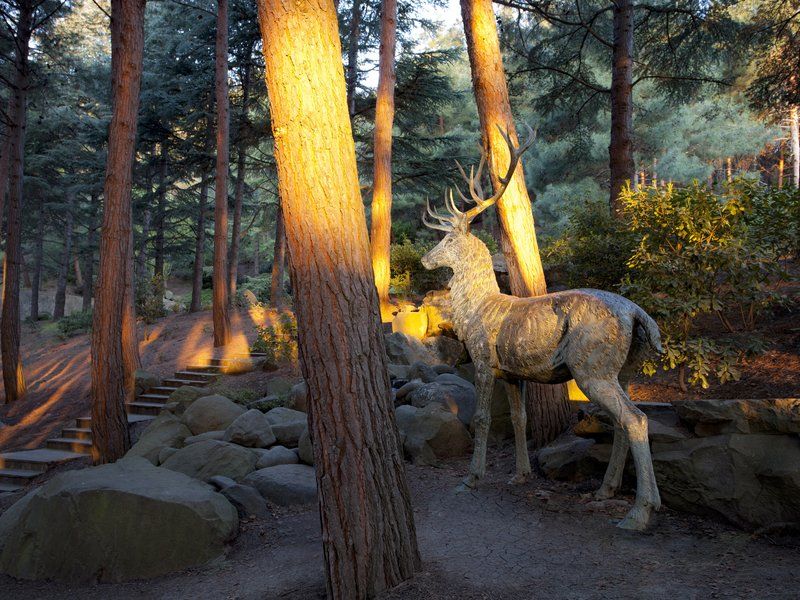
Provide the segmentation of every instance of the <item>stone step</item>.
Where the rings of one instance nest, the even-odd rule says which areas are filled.
[[[148,389],[145,393],[148,394],[155,394],[166,395],[168,396],[178,388],[175,386],[159,386],[153,387]]]
[[[23,487],[29,483],[33,479],[41,475],[42,471],[37,471],[17,469],[9,469],[5,468],[0,470],[0,484],[8,484]]]
[[[127,418],[129,424],[137,423],[141,421],[152,420],[154,417],[151,415],[144,415],[134,414],[128,413]],[[91,416],[79,417],[81,418],[76,419],[76,428],[83,429],[91,429],[91,423],[92,421]]]
[[[0,483],[0,493],[11,493],[16,492],[22,489],[22,486],[15,484]]]
[[[150,402],[136,401],[131,403],[127,404],[127,409],[130,415],[157,416],[163,408],[164,404],[162,403]]]
[[[222,374],[225,369],[225,364],[209,364],[207,365],[190,365],[186,367],[185,371],[196,372],[200,372],[217,373]]]
[[[77,428],[91,428],[91,424],[92,420],[91,416],[81,417],[77,418],[75,423]]]
[[[25,470],[36,471],[41,473],[46,471],[52,466],[83,458],[85,454],[60,450],[41,448],[40,449],[16,451],[12,452],[0,453],[0,468],[6,469]]]
[[[215,380],[217,378],[217,374],[211,373],[187,370],[179,371],[174,374],[175,378],[186,380],[199,381],[205,381],[207,382]]]
[[[137,397],[136,401],[165,404],[169,399],[169,395],[160,394],[156,394],[146,393],[148,394],[143,394]]]
[[[70,428],[66,428],[62,430],[61,437],[68,439],[74,439],[91,440],[92,436],[91,427],[72,427]]]
[[[91,440],[87,440],[64,438],[54,438],[46,440],[46,446],[48,449],[59,450],[63,450],[78,453],[87,454],[91,453],[92,444]]]
[[[207,385],[210,381],[189,380],[177,378],[172,378],[164,381],[165,384],[174,385],[175,387],[188,386],[203,387]]]

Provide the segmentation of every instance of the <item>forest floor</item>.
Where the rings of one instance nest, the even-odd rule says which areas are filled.
[[[440,468],[408,466],[408,472],[423,567],[416,577],[383,596],[385,600],[627,599],[796,598],[800,583],[800,540],[793,538],[774,539],[758,537],[709,520],[662,509],[650,531],[638,534],[617,529],[613,524],[630,508],[631,496],[593,505],[590,494],[595,484],[564,484],[536,478],[519,487],[505,484],[513,468],[510,448],[491,449],[487,480],[475,493],[455,494],[452,490],[467,469],[467,459],[452,461]],[[193,599],[197,598],[310,600],[325,597],[322,548],[317,508],[299,510],[276,509],[268,519],[246,521],[226,558],[204,567],[148,581],[119,584],[74,585],[22,582],[0,576],[3,597],[33,599]]]

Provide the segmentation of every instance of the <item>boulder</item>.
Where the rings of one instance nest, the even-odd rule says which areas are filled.
[[[738,526],[750,530],[779,523],[800,522],[800,439],[795,435],[744,434],[725,434],[716,436],[687,439],[668,444],[654,445],[653,464],[662,499],[671,508],[706,515],[718,516]]]
[[[313,467],[299,464],[290,464],[271,467],[253,472],[244,479],[243,484],[253,486],[268,502],[283,506],[312,503],[316,501],[316,479]]]
[[[223,440],[225,435],[225,431],[218,431],[210,431],[194,436],[189,437],[184,440],[184,446],[187,446],[199,442],[210,440]]]
[[[399,332],[385,335],[385,345],[388,362],[392,364],[405,365],[410,365],[416,362],[432,363],[435,362],[433,358],[420,340]]]
[[[224,433],[224,441],[230,442],[244,446],[254,448],[264,448],[276,443],[276,438],[272,431],[271,426],[264,413],[255,409],[251,409],[237,417],[228,427]]]
[[[184,422],[195,436],[196,435],[210,431],[225,430],[235,419],[246,411],[243,407],[223,396],[217,395],[211,395],[196,399],[186,410],[183,415]]]
[[[396,390],[395,397],[396,401],[400,403],[404,403],[406,396],[415,390],[424,385],[422,380],[417,379],[415,380],[409,381]]]
[[[674,408],[679,418],[693,427],[696,434],[700,436],[710,436],[728,433],[769,433],[796,434],[800,433],[800,398],[780,398],[776,399],[713,400],[696,400],[676,402]]]
[[[297,446],[299,439],[307,425],[307,417],[305,413],[284,407],[277,407],[266,413],[266,417],[279,444],[289,447],[293,447]]]
[[[216,475],[221,475],[229,477],[235,480],[239,480],[255,469],[256,457],[250,450],[237,445],[215,440],[206,440],[182,448],[172,455],[163,463],[162,467],[183,473],[191,477],[205,481]]]
[[[279,397],[287,397],[291,390],[297,382],[297,378],[277,377],[272,377],[267,383],[268,395],[275,395]]]
[[[423,339],[423,343],[433,357],[439,362],[453,367],[467,359],[468,356],[465,345],[458,339],[442,335],[437,335]]]
[[[300,461],[308,465],[314,465],[314,456],[313,447],[308,428],[307,426],[299,440],[297,450]]]
[[[409,372],[410,368],[409,365],[401,364],[397,364],[387,363],[387,369],[389,374],[390,380],[394,381],[397,380],[407,380],[409,377]]]
[[[593,477],[602,477],[605,473],[610,455],[611,446],[607,444],[598,444],[594,439],[580,438],[568,432],[537,451],[536,458],[539,468],[545,476],[554,479],[574,481],[579,481]]]
[[[235,484],[223,488],[220,492],[237,510],[239,517],[267,517],[269,513],[266,503],[262,495],[254,488],[248,485]]]
[[[161,449],[158,455],[158,464],[160,465],[164,463],[168,458],[178,451],[178,448],[169,447],[165,447]]]
[[[199,387],[191,386],[183,386],[178,388],[169,395],[169,404],[175,403],[179,406],[171,409],[175,414],[182,414],[186,409],[190,405],[199,398],[208,395],[208,390]]]
[[[179,418],[168,412],[163,412],[151,422],[140,436],[135,445],[128,451],[126,456],[137,456],[145,458],[153,464],[157,464],[159,460],[159,454],[166,447],[179,446],[183,444],[185,439],[191,435],[190,430],[183,424]]]
[[[411,380],[418,379],[425,383],[430,383],[436,380],[439,374],[433,367],[425,363],[417,362],[409,367],[406,379]]]
[[[227,375],[235,375],[247,373],[253,371],[256,367],[256,361],[248,357],[237,357],[229,360],[224,367],[224,373]]]
[[[467,381],[455,375],[449,374],[437,375],[433,382],[425,384],[408,394],[407,399],[409,403],[418,408],[424,407],[432,403],[438,403],[443,405],[460,419],[465,425],[469,426],[476,408],[476,391],[474,386]]]
[[[208,481],[208,483],[218,490],[221,490],[228,487],[236,484],[236,481],[228,477],[222,476],[212,476]]]
[[[415,464],[436,464],[441,459],[461,456],[470,452],[472,440],[465,426],[454,414],[438,403],[432,403],[422,408],[407,405],[398,407],[395,412],[399,432],[405,453]]]
[[[296,452],[283,446],[278,445],[266,450],[260,450],[257,455],[256,469],[262,469],[284,464],[295,464],[301,462]]]
[[[288,402],[288,407],[294,410],[306,413],[308,409],[309,395],[308,384],[304,381],[303,381],[293,386],[289,391]]]
[[[256,295],[252,291],[248,289],[244,289],[242,292],[242,296],[246,306],[257,306],[260,304],[258,299]]]
[[[86,469],[62,472],[20,500],[0,517],[0,572],[22,579],[44,579],[111,582],[154,577],[206,563],[224,552],[225,544],[235,536],[239,525],[236,510],[229,501],[208,486],[179,473],[156,467],[141,457],[131,457],[114,463]]]
[[[153,387],[157,387],[161,385],[162,379],[156,375],[143,370],[137,370],[135,373],[135,395],[137,396],[144,393]]]

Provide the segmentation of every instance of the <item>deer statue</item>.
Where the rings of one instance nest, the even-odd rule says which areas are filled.
[[[625,529],[644,530],[648,524],[652,511],[660,509],[660,499],[649,450],[647,417],[632,403],[627,394],[627,383],[650,351],[662,352],[658,326],[644,310],[624,297],[605,291],[581,289],[550,293],[542,296],[521,298],[501,293],[494,274],[491,256],[485,244],[470,233],[470,221],[500,199],[512,178],[521,156],[533,144],[534,134],[528,127],[530,137],[516,148],[509,135],[501,130],[510,152],[509,168],[493,196],[485,199],[480,182],[487,156],[484,152],[476,172],[471,169],[469,176],[458,166],[468,186],[471,199],[467,198],[456,188],[462,199],[476,205],[463,213],[455,204],[452,193],[444,198],[448,214],[440,214],[427,203],[427,215],[433,219],[422,218],[428,227],[445,232],[444,238],[421,259],[426,269],[449,267],[454,273],[449,283],[453,310],[453,324],[458,337],[465,343],[474,363],[478,403],[473,422],[475,442],[469,474],[458,488],[463,491],[474,488],[485,473],[486,450],[490,421],[490,403],[495,379],[505,382],[515,436],[516,474],[512,482],[523,482],[531,471],[526,442],[526,415],[520,387],[523,381],[557,384],[573,379],[590,400],[600,405],[614,421],[614,437],[611,457],[602,485],[596,494],[599,499],[611,498],[619,488],[629,447],[633,455],[637,478],[636,503],[618,526]]]

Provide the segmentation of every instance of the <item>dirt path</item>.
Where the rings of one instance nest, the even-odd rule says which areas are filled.
[[[601,508],[591,504],[587,488],[536,479],[520,487],[505,485],[512,465],[507,451],[492,453],[488,481],[478,492],[458,496],[451,492],[466,468],[465,459],[442,468],[408,467],[424,569],[415,578],[384,596],[386,600],[616,599],[797,598],[800,587],[800,546],[795,545],[776,545],[720,524],[663,510],[651,533],[635,534],[617,530],[611,521],[625,513],[626,503],[613,503]],[[0,576],[3,598],[94,599],[283,599],[304,600],[324,597],[324,579],[317,510],[300,511],[279,511],[266,521],[247,522],[227,558],[211,566],[147,582],[111,585],[71,586],[17,582]]]

